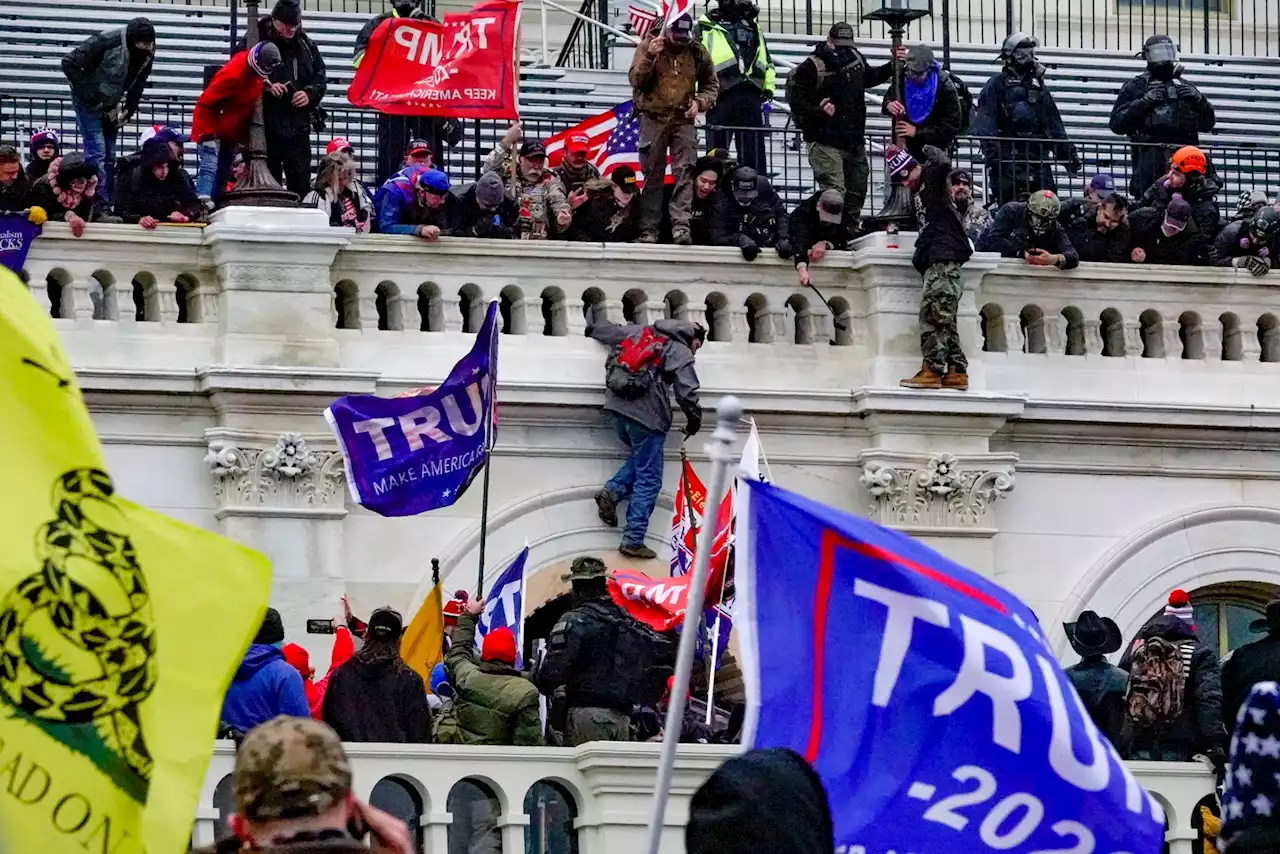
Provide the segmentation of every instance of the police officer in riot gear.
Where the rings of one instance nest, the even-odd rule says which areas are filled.
[[[1044,67],[1036,61],[1035,52],[1039,42],[1027,33],[1019,32],[1011,35],[1004,41],[999,58],[1004,64],[1003,69],[989,80],[979,96],[971,130],[973,136],[980,138],[990,184],[994,188],[999,205],[1025,198],[1041,189],[1057,191],[1052,169],[1054,159],[1065,164],[1069,174],[1078,175],[1081,164],[1074,145],[1068,141],[1061,117],[1053,97],[1043,81]]]
[[[775,75],[772,58],[757,20],[759,9],[752,0],[718,0],[718,8],[705,14],[699,21],[700,40],[709,52],[718,77],[719,93],[716,103],[707,115],[708,131],[708,148],[728,148],[730,135],[735,136],[739,163],[753,167],[762,174],[767,170],[763,132],[747,130],[729,131],[721,128],[761,128],[765,127],[763,105],[774,97]]]
[[[1183,80],[1176,44],[1167,35],[1152,35],[1144,44],[1141,55],[1146,60],[1147,70],[1127,83],[1121,90],[1111,112],[1110,127],[1113,133],[1127,137],[1135,144],[1132,149],[1131,195],[1139,197],[1163,174],[1170,153],[1183,145],[1199,145],[1199,134],[1213,129],[1216,119],[1214,109],[1205,96],[1193,85]]]

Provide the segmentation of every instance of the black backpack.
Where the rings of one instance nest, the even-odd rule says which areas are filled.
[[[829,69],[825,60],[815,54],[811,54],[803,61],[812,62],[816,70],[817,81],[814,89],[820,95],[823,84],[835,72]],[[794,101],[793,95],[794,91],[795,72],[800,68],[799,64],[788,73],[786,85],[786,98],[789,105]],[[791,112],[791,119],[798,128],[804,130],[803,120],[797,112]]]
[[[962,79],[948,69],[945,73],[955,89],[960,104],[961,116],[961,123],[958,135],[963,135],[969,132],[971,124],[971,120],[975,105],[974,99],[969,89]]]

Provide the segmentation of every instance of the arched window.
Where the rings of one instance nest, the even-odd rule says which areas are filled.
[[[577,816],[577,807],[571,794],[561,784],[541,779],[531,786],[524,799],[524,812],[530,818],[525,830],[525,854],[578,854],[578,839],[575,823]]]
[[[422,798],[418,791],[407,782],[395,777],[386,777],[379,781],[372,790],[369,800],[370,804],[402,820],[406,825],[418,848],[422,848],[424,840],[422,822],[424,807]]]
[[[501,834],[498,824],[500,813],[500,802],[491,787],[483,782],[472,779],[463,779],[453,786],[448,796],[446,808],[452,817],[448,832],[448,854],[501,854],[502,847]]]
[[[1265,617],[1265,602],[1275,594],[1255,585],[1241,584],[1222,584],[1199,589],[1191,592],[1196,632],[1201,641],[1221,658],[1234,649],[1262,638],[1264,633],[1256,633],[1250,628],[1254,621]]]

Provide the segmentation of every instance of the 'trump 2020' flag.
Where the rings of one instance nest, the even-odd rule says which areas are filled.
[[[1163,813],[1096,728],[1050,650],[1031,611],[1007,591],[903,535],[765,484],[749,481],[741,489],[735,615],[749,700],[742,743],[759,747],[789,747],[808,758],[824,782],[832,808],[837,849],[880,854],[890,851],[1034,852],[1043,851],[1155,854],[1163,841]]]
[[[432,391],[409,397],[384,398],[372,395],[351,395],[335,401],[324,413],[344,456],[349,487],[354,501],[386,517],[411,515],[451,505],[460,497],[487,462],[487,448],[491,446],[497,379],[498,332],[497,320],[498,302],[491,302],[473,348],[454,367],[443,383]]]
[[[517,669],[521,666],[522,651],[521,646],[523,638],[525,571],[530,549],[526,545],[504,572],[490,587],[490,591],[476,630],[476,645],[480,646],[488,632],[494,628],[506,626],[515,634],[517,641]]]
[[[388,18],[374,31],[347,94],[352,105],[370,107],[384,113],[410,115],[441,115],[456,118],[517,119],[519,0],[482,0],[468,12],[444,15],[444,23],[410,18]]]

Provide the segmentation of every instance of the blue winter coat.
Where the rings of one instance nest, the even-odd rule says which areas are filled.
[[[301,675],[286,662],[281,651],[272,645],[251,644],[225,696],[221,717],[222,722],[244,733],[258,725],[280,715],[310,717],[310,712]]]

